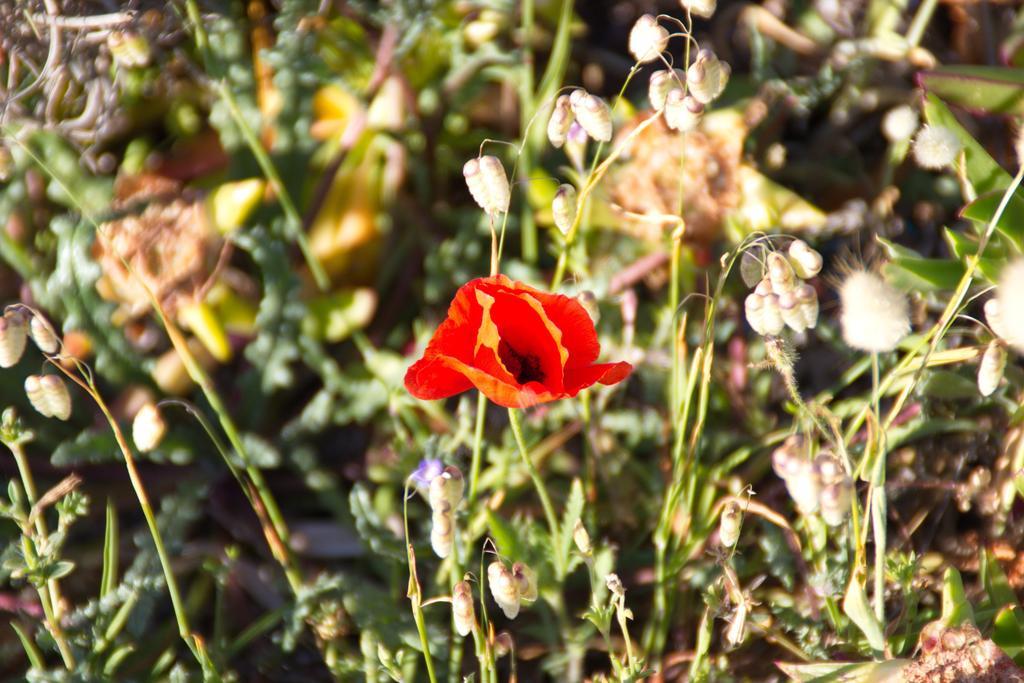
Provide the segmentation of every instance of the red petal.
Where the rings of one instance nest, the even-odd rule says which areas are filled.
[[[422,400],[434,400],[446,398],[470,389],[474,385],[462,374],[454,370],[445,363],[442,356],[435,355],[428,358],[423,358],[412,365],[408,370],[405,376],[405,386],[411,395]]]
[[[568,355],[560,343],[561,334],[543,314],[543,309],[536,300],[530,300],[528,295],[512,295],[508,293],[497,292],[490,312],[501,340],[506,343],[518,354],[536,357],[543,379],[542,384],[552,393],[561,393],[563,389],[563,372],[564,362]]]
[[[570,368],[566,370],[565,381],[565,389],[570,396],[574,396],[581,390],[599,382],[606,385],[612,385],[628,377],[632,370],[631,364],[627,362],[616,362],[591,365],[583,368]]]
[[[444,362],[453,370],[463,375],[491,401],[503,407],[524,408],[543,402],[554,400],[561,397],[548,391],[544,386],[534,382],[529,383],[525,386],[507,383],[481,370],[469,366],[454,358],[444,357],[437,360]]]

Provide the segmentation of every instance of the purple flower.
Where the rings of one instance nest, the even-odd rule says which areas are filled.
[[[441,459],[422,459],[417,468],[412,474],[412,478],[418,488],[425,488],[429,487],[431,481],[438,476],[444,471],[444,465]]]

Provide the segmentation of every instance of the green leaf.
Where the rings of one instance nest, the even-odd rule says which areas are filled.
[[[345,340],[354,332],[366,326],[372,318],[377,306],[377,297],[375,291],[369,288],[355,288],[328,294],[310,301],[307,313],[302,322],[302,331],[304,335],[334,343]]]
[[[406,551],[403,541],[394,534],[384,523],[373,506],[369,491],[363,483],[357,483],[353,488],[349,496],[350,508],[354,518],[357,532],[370,547],[375,552],[401,562],[406,562]]]
[[[996,224],[996,230],[1008,238],[1019,248],[1024,247],[1024,198],[1018,193],[1014,193]],[[995,214],[1002,199],[1005,190],[997,190],[980,196],[965,206],[960,213],[961,217],[975,221],[979,227],[986,226]]]
[[[106,526],[104,538],[103,563],[100,593],[101,598],[114,590],[117,584],[118,576],[119,550],[119,532],[116,508],[112,500],[108,497],[106,507]]]
[[[801,683],[879,683],[894,680],[897,673],[911,661],[903,659],[894,659],[881,662],[862,662],[858,663],[842,662],[813,662],[799,664],[776,662],[776,666],[794,681]]]
[[[11,626],[17,635],[24,649],[33,669],[40,670],[45,670],[45,661],[43,656],[35,644],[21,628],[17,623],[11,621]]]
[[[919,82],[927,91],[936,95],[947,102],[973,110],[981,110],[992,114],[1017,115],[1024,114],[1024,70],[1006,67],[975,65],[951,65],[920,73]]]
[[[521,532],[526,526],[516,527],[504,518],[487,509],[486,516],[489,531],[500,553],[505,556],[516,558],[525,556],[524,550],[525,545],[521,536]]]
[[[966,176],[979,195],[980,194],[1001,190],[1009,186],[1011,179],[1007,173],[959,123],[947,106],[935,95],[929,93],[924,106],[925,114],[929,124],[942,126],[954,132],[963,145],[966,158]]]
[[[885,250],[891,260],[883,266],[883,274],[893,286],[908,291],[934,291],[955,289],[964,273],[964,265],[953,259],[932,259],[922,257],[918,252],[880,237],[876,240]]]
[[[577,478],[573,480],[569,496],[567,501],[559,531],[561,537],[558,541],[557,550],[561,556],[559,566],[568,571],[572,547],[574,543],[573,534],[576,521],[580,519],[584,510],[585,499],[581,481]]]
[[[996,614],[993,623],[992,641],[1003,650],[1019,664],[1024,660],[1024,629],[1021,625],[1021,616],[1019,606],[1006,606]]]
[[[979,570],[984,588],[993,607],[997,609],[1008,606],[1019,606],[1015,593],[997,559],[987,550],[983,549],[980,554],[980,563]],[[1020,626],[1024,631],[1024,620]]]
[[[988,281],[993,282],[997,281],[1000,269],[1004,265],[1007,253],[1000,240],[991,240],[986,248],[985,254],[979,261],[978,270]],[[965,234],[946,227],[944,231],[944,235],[951,250],[961,262],[965,262],[967,257],[975,255],[979,246],[978,242]]]
[[[864,635],[872,649],[878,652],[885,651],[885,638],[882,626],[870,608],[864,587],[855,573],[850,580],[843,602],[843,610]]]
[[[942,623],[949,628],[956,627],[964,623],[974,623],[974,614],[972,606],[966,596],[961,576],[955,568],[949,567],[944,574],[942,592]]]

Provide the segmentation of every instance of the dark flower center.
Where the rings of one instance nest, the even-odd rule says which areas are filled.
[[[519,352],[511,347],[506,341],[502,340],[499,344],[498,351],[500,359],[506,368],[519,384],[525,384],[532,381],[543,383],[544,376],[539,357],[533,354]]]

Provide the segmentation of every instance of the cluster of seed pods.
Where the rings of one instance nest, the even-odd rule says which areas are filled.
[[[21,360],[27,345],[27,339],[31,338],[40,351],[49,356],[56,354],[60,347],[60,340],[52,326],[40,315],[21,305],[7,307],[0,319],[0,368],[11,368]],[[42,415],[63,420],[69,419],[72,408],[71,398],[66,385],[62,378],[55,374],[30,375],[25,379],[24,388],[31,405]]]
[[[793,240],[785,254],[773,250],[767,254],[763,278],[745,301],[745,315],[750,326],[761,336],[776,336],[787,326],[796,332],[814,328],[817,322],[819,307],[816,289],[806,282],[820,272],[822,265],[822,256],[801,240]]]
[[[459,469],[453,466],[448,466],[429,482],[428,499],[432,512],[431,544],[435,553],[442,558],[448,557],[453,550],[455,535],[455,511],[464,496],[464,478]]]
[[[537,584],[535,572],[522,562],[515,562],[510,568],[500,559],[491,563],[488,567],[488,582],[493,597],[507,618],[514,619],[519,614],[521,602],[532,602],[537,599]]]
[[[839,526],[844,522],[849,511],[854,491],[853,481],[838,457],[829,450],[821,450],[813,460],[807,456],[807,442],[802,436],[792,435],[772,453],[772,469],[782,480],[800,512],[805,515],[818,513],[829,526]]]

